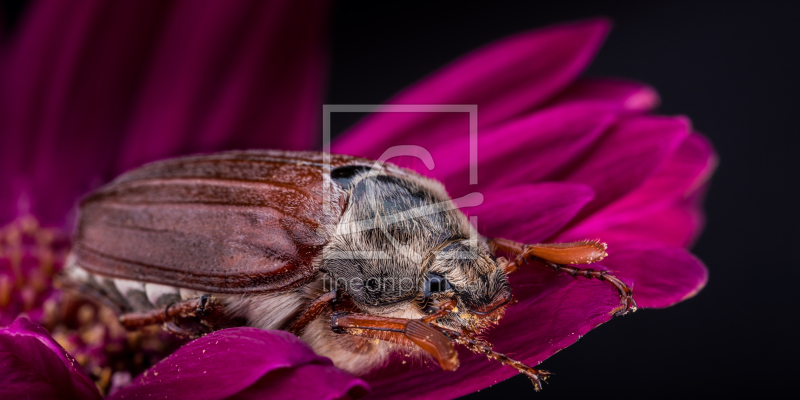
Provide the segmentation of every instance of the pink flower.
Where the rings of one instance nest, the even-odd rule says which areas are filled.
[[[478,185],[469,185],[468,170],[469,139],[467,118],[443,113],[375,113],[335,142],[331,151],[376,158],[390,145],[417,144],[430,151],[437,165],[432,171],[408,159],[406,165],[443,182],[454,199],[475,190],[486,196],[483,205],[463,211],[478,216],[479,232],[488,237],[503,237],[526,243],[561,242],[598,238],[609,243],[608,257],[592,268],[607,268],[632,286],[639,307],[665,307],[695,295],[705,284],[708,274],[702,263],[685,250],[701,231],[703,217],[700,205],[705,185],[715,166],[715,153],[705,138],[692,131],[686,118],[646,115],[659,102],[656,93],[646,85],[616,80],[575,80],[592,58],[610,27],[604,19],[563,25],[518,35],[474,52],[393,98],[391,104],[478,104]],[[611,311],[620,303],[616,292],[606,285],[531,267],[508,276],[517,304],[510,306],[501,323],[487,334],[497,350],[534,365],[566,347],[595,327],[612,318]],[[484,357],[460,351],[461,367],[455,373],[417,368],[392,367],[369,378],[374,393],[383,398],[420,397],[440,398],[464,395],[514,375],[515,371],[499,367]]]
[[[376,158],[392,145],[418,145],[430,151],[437,165],[432,171],[404,158],[396,161],[442,181],[454,198],[476,191],[484,194],[484,204],[464,211],[477,217],[481,234],[531,243],[599,238],[609,243],[609,257],[594,268],[607,268],[632,286],[639,307],[666,307],[696,294],[706,282],[707,270],[686,250],[702,228],[702,193],[716,161],[712,147],[682,119],[647,115],[659,101],[654,91],[645,85],[617,80],[583,80],[578,77],[595,54],[610,26],[602,19],[526,32],[483,48],[459,60],[397,96],[391,104],[477,104],[478,113],[478,184],[469,185],[469,118],[451,113],[375,113],[333,143],[333,152]],[[0,120],[5,121],[0,131],[0,226],[33,216],[45,226],[67,227],[74,199],[120,172],[148,161],[188,153],[239,148],[312,149],[320,105],[322,67],[320,14],[312,14],[294,2],[243,2],[223,7],[217,3],[177,2],[111,3],[87,0],[81,7],[45,0],[36,4],[13,42],[5,43],[0,61]],[[370,387],[373,398],[412,397],[449,398],[466,394],[512,376],[516,372],[461,350],[461,366],[456,373],[397,363],[361,379],[344,374],[288,333],[240,328],[217,332],[190,343],[115,393],[113,397],[158,394],[197,399],[270,395],[327,397],[358,396]],[[530,266],[508,277],[517,301],[487,337],[498,349],[534,366],[608,319],[620,300],[614,290],[600,282],[574,279]],[[65,365],[58,380],[47,380],[58,387],[81,387],[87,379],[79,370],[70,368],[57,344],[43,363],[0,347],[0,375]],[[17,333],[23,326],[42,343],[54,343],[47,333],[22,319],[0,332],[3,343],[24,343]],[[1,385],[0,393],[20,395],[23,386]],[[310,375],[326,377],[312,386],[296,384]],[[41,382],[47,375],[29,375],[14,382]],[[0,302],[0,316],[12,314]]]

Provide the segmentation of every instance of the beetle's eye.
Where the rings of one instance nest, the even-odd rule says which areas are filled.
[[[425,298],[429,297],[433,293],[443,292],[452,289],[452,287],[446,279],[440,275],[434,274],[430,274],[428,278],[425,283]]]

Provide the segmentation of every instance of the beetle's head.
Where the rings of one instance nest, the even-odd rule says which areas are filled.
[[[387,316],[415,319],[427,316],[445,303],[456,301],[455,312],[436,321],[439,325],[477,330],[497,320],[512,297],[505,274],[491,254],[488,247],[463,214],[455,206],[440,183],[421,177],[386,175],[367,175],[362,171],[347,180],[348,205],[326,250],[322,266],[334,281],[335,287],[346,291],[362,312]]]
[[[453,327],[464,327],[473,331],[479,331],[488,325],[495,322],[501,317],[505,307],[511,299],[511,291],[505,274],[485,245],[480,242],[463,239],[446,241],[429,253],[423,264],[422,276],[417,302],[424,313],[432,313],[451,300],[456,300],[457,305],[452,313],[437,321],[440,324]]]

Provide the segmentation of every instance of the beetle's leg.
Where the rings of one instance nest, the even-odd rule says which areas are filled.
[[[441,333],[427,324],[450,313],[456,305],[455,299],[446,303],[435,312],[419,321],[404,319],[392,318],[388,319],[374,316],[339,312],[334,312],[332,319],[332,330],[338,333],[349,333],[367,337],[383,339],[399,343],[404,343],[399,334],[402,333],[405,338],[412,342],[403,344],[416,344],[433,355],[440,363],[444,369],[457,368],[457,354],[455,361],[456,365],[452,367],[452,361],[448,358],[454,354],[451,343],[443,344],[440,339]],[[342,301],[339,291],[332,291],[323,294],[311,302],[290,325],[289,331],[295,334],[299,334],[305,326],[327,310],[329,303],[333,310],[333,305]],[[352,329],[358,325],[358,333],[353,333]],[[391,330],[384,330],[380,324],[389,324],[384,327]],[[371,330],[365,326],[374,326],[375,330]],[[426,333],[429,337],[423,337]]]
[[[311,302],[295,319],[289,327],[288,330],[298,336],[304,328],[312,321],[318,317],[328,309],[328,305],[331,305],[331,311],[336,311],[333,307],[336,303],[340,303],[343,300],[337,291],[332,291],[323,294]],[[422,322],[429,323],[437,319],[445,316],[451,313],[457,303],[455,299],[446,302],[433,313],[421,319]]]
[[[298,335],[310,322],[314,320],[326,310],[330,304],[331,305],[339,299],[337,291],[332,291],[323,294],[311,302],[298,316],[291,324],[288,330],[296,335]]]
[[[498,353],[491,349],[491,345],[484,341],[476,338],[471,335],[458,334],[451,331],[445,331],[445,334],[449,336],[456,342],[463,345],[475,353],[482,354],[503,364],[513,368],[529,377],[533,384],[536,391],[540,391],[542,387],[542,383],[552,374],[548,372],[530,367],[518,361],[512,359],[502,353]]]
[[[553,263],[547,260],[539,259],[541,263],[553,269],[557,272],[570,274],[574,277],[580,276],[585,277],[590,279],[595,278],[601,281],[608,283],[617,289],[621,299],[620,305],[614,311],[615,315],[623,315],[630,311],[634,312],[638,309],[630,287],[618,278],[610,274],[606,271],[590,269],[582,269],[570,266]]]
[[[57,287],[76,295],[85,298],[102,305],[110,309],[118,316],[131,311],[130,307],[124,299],[118,299],[119,295],[114,293],[110,293],[97,285],[86,282],[79,282],[65,275],[57,275],[54,282]]]
[[[616,288],[619,293],[621,300],[620,306],[614,310],[616,315],[623,315],[630,311],[636,311],[637,307],[630,287],[619,279],[606,271],[590,269],[582,269],[564,264],[586,264],[599,261],[606,256],[606,244],[595,241],[587,241],[567,243],[541,244],[533,244],[527,245],[505,239],[497,238],[488,240],[489,245],[493,250],[515,255],[516,259],[505,262],[500,266],[509,274],[515,271],[519,266],[532,261],[538,261],[541,265],[551,268],[557,272],[570,274],[574,277],[594,278],[610,284]]]
[[[558,264],[588,264],[600,261],[607,256],[606,251],[606,244],[598,241],[585,241],[565,243],[533,244],[524,244],[501,238],[488,239],[489,246],[495,251],[499,250],[517,256],[517,261],[529,259],[534,257],[552,262]]]
[[[472,351],[481,354],[513,368],[529,377],[533,383],[537,391],[541,389],[541,382],[548,377],[550,373],[532,368],[503,354],[494,352],[489,344],[482,340],[475,338],[473,333],[468,331],[459,332],[454,330],[430,325],[424,321],[432,321],[431,317],[445,315],[451,311],[453,304],[446,303],[440,311],[420,320],[413,320],[342,312],[334,313],[331,322],[331,327],[334,332],[384,340],[405,345],[415,344],[435,357],[444,370],[455,370],[458,366],[458,358],[452,344],[455,342],[463,345]]]
[[[445,302],[433,313],[427,316],[422,318],[421,321],[425,323],[429,323],[434,321],[447,315],[453,312],[457,304],[457,299],[452,299]]]
[[[163,324],[165,330],[180,336],[196,337],[224,327],[241,325],[242,321],[231,318],[224,313],[224,308],[212,295],[205,295],[201,297],[170,304],[162,310],[156,309],[144,312],[126,313],[119,318],[121,324],[128,330],[135,330],[147,326],[157,324]]]
[[[195,310],[195,315],[199,317],[205,316],[210,310],[212,301],[215,301],[214,297],[209,294],[203,294],[200,298],[197,306]]]
[[[182,314],[195,310],[199,304],[199,299],[191,299],[182,302],[168,304],[164,310],[156,309],[143,312],[135,312],[123,314],[119,318],[120,324],[128,330],[136,330],[140,328],[156,324],[160,324],[169,322]]]
[[[421,348],[433,356],[444,370],[456,370],[459,364],[457,354],[450,339],[442,333],[441,328],[436,328],[422,321],[400,318],[385,317],[363,314],[359,314],[344,312],[336,312],[331,319],[331,328],[334,332],[383,340],[408,346],[415,345]]]
[[[185,316],[191,309],[192,303],[186,305],[179,303],[173,302],[164,307],[163,316],[162,328],[168,332],[181,337],[196,337],[201,336],[201,333],[194,330],[181,327],[176,321],[180,318],[185,318]],[[197,303],[194,311],[205,309],[205,305],[203,305],[203,297]],[[170,308],[177,305],[178,307],[178,314],[174,315],[170,315]]]

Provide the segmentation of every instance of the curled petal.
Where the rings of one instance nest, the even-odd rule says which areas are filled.
[[[9,326],[0,331],[0,398],[7,399],[48,398],[57,399],[100,399],[101,397],[96,387],[80,366],[48,333],[44,328],[24,318],[19,318]]]
[[[562,25],[524,33],[488,46],[462,58],[390,100],[389,104],[474,104],[478,106],[479,130],[512,118],[545,102],[564,88],[583,71],[596,52],[609,29],[609,21],[600,19]],[[378,113],[373,114],[345,135],[337,139],[332,148],[333,152],[376,158],[387,148],[400,142],[413,143],[421,139],[429,143],[434,143],[464,132],[466,118],[453,118],[452,113],[431,112],[423,113]]]
[[[284,331],[269,331],[252,328],[232,328],[214,332],[189,343],[135,379],[131,385],[114,393],[111,399],[147,398],[151,395],[165,396],[171,399],[222,399],[235,396],[245,399],[266,397],[335,399],[347,396],[355,397],[365,394],[369,387],[361,380],[334,367],[329,359],[318,356],[296,336]],[[318,376],[319,380],[303,381],[311,376]]]
[[[0,386],[0,396],[5,399],[58,399],[59,397],[59,388],[50,385],[40,373],[24,361],[4,351],[0,351]]]

